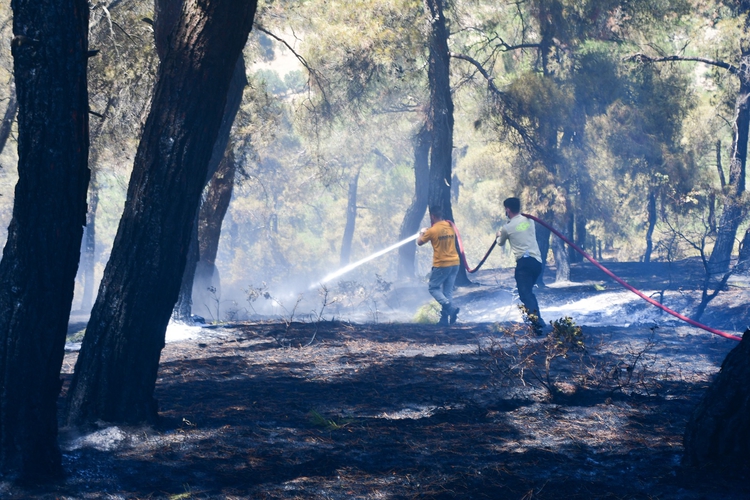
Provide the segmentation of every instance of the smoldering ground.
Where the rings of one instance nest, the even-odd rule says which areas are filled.
[[[561,351],[546,339],[533,336],[517,320],[512,291],[512,270],[487,271],[474,278],[481,286],[457,290],[457,300],[463,311],[458,324],[450,328],[387,320],[356,323],[328,316],[314,321],[255,321],[171,329],[163,354],[157,386],[161,422],[157,428],[102,427],[84,432],[62,428],[61,440],[68,477],[64,484],[28,491],[3,483],[0,492],[8,498],[653,498],[746,498],[750,491],[746,473],[734,470],[725,478],[708,469],[686,469],[681,466],[682,436],[688,417],[734,343],[694,328],[680,325],[622,297],[618,289],[586,266],[574,265],[571,283],[538,290],[545,320],[557,320],[561,311],[581,327],[586,348]],[[618,273],[674,307],[694,305],[696,280],[669,282],[667,271],[637,264],[619,266]],[[725,329],[748,321],[744,281],[738,281],[713,301],[704,321]],[[77,352],[69,350],[64,362],[62,404]],[[388,293],[407,310],[408,288],[394,285]],[[414,295],[427,287],[415,283]],[[684,268],[674,276],[691,276]]]

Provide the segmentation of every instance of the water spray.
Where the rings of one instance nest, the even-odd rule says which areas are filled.
[[[348,265],[326,276],[321,280],[311,285],[309,290],[315,289],[328,282],[380,256],[402,246],[407,243],[416,239],[420,235],[417,233],[405,239],[356,262]]]

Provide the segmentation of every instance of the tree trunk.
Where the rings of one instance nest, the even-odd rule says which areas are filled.
[[[69,393],[68,423],[78,425],[101,421],[125,423],[155,422],[157,415],[157,405],[153,397],[160,355],[168,322],[178,294],[194,220],[224,112],[231,78],[253,22],[257,2],[253,0],[190,0],[184,7],[177,25],[169,37],[169,47],[160,66],[151,107],[136,156],[123,214],[79,355]]]
[[[244,89],[247,85],[244,59],[241,55],[236,64],[230,85],[224,113],[216,142],[214,146],[209,164],[206,182],[210,180],[217,170],[219,165],[227,152],[231,128],[241,105]],[[186,265],[184,270],[177,302],[174,309],[173,318],[184,323],[190,323],[192,312],[192,292],[194,288],[195,275],[198,263],[201,258],[198,230],[198,213],[196,218],[191,236],[190,250],[187,255]],[[235,164],[233,160],[230,164],[233,168]]]
[[[687,425],[684,437],[684,451],[683,464],[691,466],[701,466],[708,465],[729,467],[733,469],[740,469],[750,465],[750,386],[747,382],[750,378],[750,334],[748,329],[744,334],[741,342],[726,357],[719,373],[707,391],[702,401],[693,412]]]
[[[399,241],[407,238],[417,233],[420,228],[420,223],[424,217],[428,202],[429,170],[429,153],[431,142],[431,133],[424,123],[415,137],[414,146],[415,194],[410,205],[405,214],[400,230]],[[398,278],[407,279],[414,277],[416,272],[415,260],[416,250],[416,243],[413,241],[399,247]]]
[[[180,283],[180,287],[177,300],[173,308],[172,319],[177,322],[189,325],[193,323],[192,317],[193,303],[193,294],[195,271],[200,258],[198,235],[198,215],[197,212],[193,221],[190,239],[186,256],[186,262]]]
[[[3,151],[11,133],[12,125],[18,110],[18,102],[16,96],[15,85],[13,79],[11,79],[9,93],[9,102],[2,121],[0,124],[0,154]]]
[[[18,175],[12,216],[0,268],[0,466],[5,477],[17,475],[22,480],[34,482],[57,478],[62,475],[61,454],[57,444],[57,400],[61,386],[60,372],[86,213],[86,195],[89,178],[88,161],[88,103],[86,69],[87,65],[88,5],[85,1],[58,2],[47,0],[14,0],[12,49],[18,106]]]
[[[352,242],[355,228],[357,211],[357,197],[358,183],[361,167],[358,167],[350,180],[348,190],[348,199],[346,215],[346,222],[344,232],[342,239],[342,243],[340,255],[340,264],[342,267],[348,265],[350,261]]]
[[[554,238],[552,245],[553,253],[555,260],[556,269],[555,282],[570,281],[570,263],[568,259],[568,254],[565,247],[565,243],[559,238]]]
[[[199,211],[198,235],[200,260],[195,269],[194,290],[206,291],[210,287],[214,287],[218,298],[221,294],[221,287],[215,263],[220,239],[223,221],[228,209],[232,196],[235,178],[236,165],[234,155],[230,147],[226,155],[220,164],[210,183],[204,200]]]
[[[241,104],[244,89],[247,84],[244,61],[244,57],[240,56],[237,61],[230,86],[221,127],[212,154],[207,174],[206,185],[216,171],[226,151],[232,126],[237,113]],[[181,282],[180,289],[173,313],[173,320],[184,323],[192,324],[193,291],[196,287],[194,282],[196,271],[200,258],[198,229],[199,221],[196,212],[186,263]],[[177,22],[184,0],[155,0],[155,11],[154,36],[158,56],[162,60],[166,53],[169,42],[169,37]]]
[[[739,254],[738,262],[736,268],[736,272],[747,273],[750,269],[750,226],[746,231],[741,244]]]
[[[89,193],[88,208],[86,216],[86,226],[84,231],[83,244],[83,250],[81,256],[81,265],[83,276],[83,292],[82,301],[80,309],[83,311],[90,311],[92,307],[95,284],[95,272],[96,226],[96,215],[99,199],[98,186],[96,178],[96,170],[92,169],[91,179]]]
[[[556,272],[555,281],[557,282],[570,280],[570,265],[569,254],[562,239],[556,237],[553,240],[552,246],[556,267]],[[560,220],[559,227],[564,228],[568,228],[569,226],[568,220],[570,216],[570,212],[559,217]],[[566,233],[566,237],[570,238],[570,235]]]
[[[540,250],[542,261],[542,271],[539,276],[536,283],[541,288],[546,286],[543,280],[544,271],[547,266],[548,256],[550,248],[550,241],[551,231],[544,226],[535,223],[536,240]],[[549,220],[549,214],[545,214],[542,220]]]
[[[721,215],[715,244],[708,263],[708,271],[710,275],[722,274],[728,271],[737,230],[743,218],[742,203],[741,199],[745,189],[745,180],[748,138],[748,134],[750,127],[750,76],[744,69],[740,74],[740,87],[736,101],[733,128],[733,139],[729,170],[729,181],[725,191],[723,203],[724,207]],[[741,40],[742,51],[741,68],[747,68],[750,64],[750,47],[747,40]]]
[[[424,0],[430,26],[428,77],[430,100],[428,111],[429,128],[432,132],[432,139],[430,151],[430,167],[428,197],[428,206],[441,208],[444,219],[453,221],[450,193],[453,142],[452,138],[454,122],[449,69],[448,33],[443,10],[444,0]]]
[[[657,199],[656,192],[653,191],[649,193],[647,208],[648,226],[646,236],[646,250],[644,254],[643,261],[645,263],[649,263],[650,261],[653,248],[653,235],[657,219],[657,208],[656,203]]]
[[[587,250],[586,240],[587,242],[587,232],[586,227],[587,221],[585,216],[579,208],[575,213],[575,222],[574,226],[575,232],[575,237],[574,241],[582,250]],[[583,256],[573,249],[571,256],[571,262],[583,262]]]
[[[443,218],[455,222],[452,210],[451,195],[453,144],[452,138],[454,125],[453,106],[450,83],[450,58],[447,41],[449,35],[444,14],[444,0],[424,0],[430,26],[428,77],[430,96],[430,103],[428,111],[428,122],[433,135],[430,151],[430,166],[428,196],[428,206],[437,207],[441,210]],[[474,284],[468,279],[465,267],[465,261],[463,256],[455,282],[455,286],[466,286]]]

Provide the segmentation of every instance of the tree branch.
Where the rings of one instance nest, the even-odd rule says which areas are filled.
[[[651,63],[664,62],[700,62],[705,64],[722,68],[727,70],[733,74],[739,74],[739,68],[727,62],[699,57],[687,57],[675,55],[654,58],[642,53],[637,53],[624,58],[624,61],[629,62]]]
[[[495,97],[502,102],[503,106],[501,113],[504,121],[519,134],[526,145],[532,149],[537,151],[541,151],[541,147],[524,126],[506,111],[510,106],[508,95],[497,87],[494,82],[494,79],[478,60],[466,55],[450,52],[450,57],[466,61],[474,65],[477,69],[487,81],[489,88]]]
[[[321,83],[325,79],[312,67],[311,67],[304,57],[295,50],[290,44],[280,37],[269,31],[257,23],[255,23],[254,28],[275,40],[283,44],[298,60],[307,70],[309,74],[317,83],[323,97],[323,101],[327,109],[330,105],[323,86]]]
[[[494,82],[494,79],[480,63],[472,57],[454,52],[449,52],[450,57],[466,61],[474,65],[477,69],[487,81],[490,88],[494,93],[499,94],[503,94],[497,87]]]

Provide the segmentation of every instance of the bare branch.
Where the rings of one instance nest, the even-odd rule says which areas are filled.
[[[480,63],[472,57],[458,53],[450,52],[450,57],[466,61],[474,65],[477,69],[487,81],[490,88],[494,93],[499,94],[503,94],[497,87],[494,82],[494,79]]]
[[[450,57],[466,61],[474,65],[477,69],[487,81],[489,88],[494,96],[503,104],[502,113],[503,121],[519,134],[525,144],[533,150],[537,151],[541,151],[541,147],[534,139],[527,129],[506,110],[510,107],[508,95],[500,90],[494,83],[494,79],[479,61],[469,56],[451,52]]]
[[[687,57],[675,55],[654,58],[642,53],[637,53],[624,58],[624,61],[629,62],[649,63],[668,62],[700,62],[705,64],[722,68],[727,70],[733,74],[739,74],[739,68],[727,62],[698,57]]]
[[[329,107],[329,101],[325,93],[324,86],[320,84],[324,79],[317,70],[310,66],[306,59],[293,48],[290,44],[280,37],[269,31],[257,23],[255,23],[254,28],[281,43],[290,51],[307,70],[310,76],[315,79],[322,94],[325,105]]]

